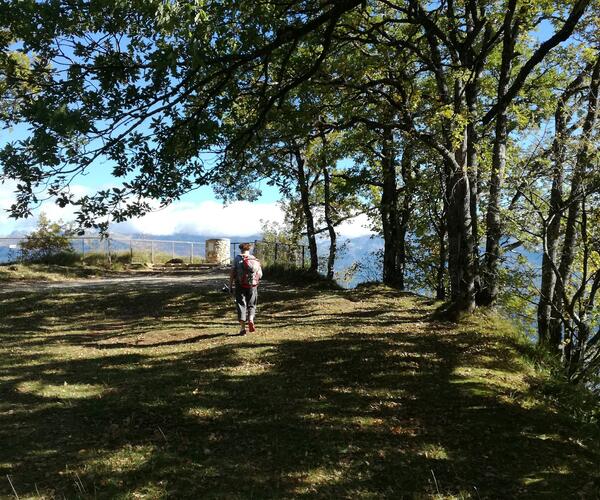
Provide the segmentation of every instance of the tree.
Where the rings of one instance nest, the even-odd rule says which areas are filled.
[[[552,173],[549,205],[542,227],[542,238],[544,242],[544,247],[541,274],[540,296],[538,306],[538,329],[540,344],[548,345],[551,350],[556,350],[561,342],[557,325],[552,325],[553,308],[556,309],[559,301],[558,294],[555,293],[557,276],[554,271],[553,266],[557,261],[561,236],[562,216],[565,206],[563,198],[565,169],[567,161],[568,138],[569,134],[568,125],[572,123],[574,112],[578,106],[568,105],[575,98],[579,98],[584,89],[583,83],[590,68],[589,66],[580,72],[568,85],[559,97],[554,114],[554,137],[548,152],[552,159]],[[551,338],[551,327],[554,331]]]
[[[11,122],[16,116],[19,111],[23,96],[35,90],[35,78],[30,69],[30,61],[28,57],[21,52],[12,50],[9,48],[13,41],[10,31],[0,28],[0,122]]]
[[[171,2],[110,4],[59,1],[40,5],[28,2],[8,2],[4,20],[23,47],[22,52],[36,52],[37,69],[47,80],[38,93],[25,97],[18,119],[31,127],[31,137],[6,147],[1,156],[5,177],[20,180],[18,201],[10,209],[14,216],[29,216],[38,188],[46,184],[61,205],[72,203],[79,207],[78,221],[81,226],[107,228],[97,217],[110,214],[116,222],[149,211],[148,197],[167,204],[189,190],[217,179],[223,171],[203,160],[202,153],[227,153],[246,144],[263,124],[267,113],[291,90],[312,76],[330,51],[333,34],[342,15],[361,4],[358,0],[307,6],[301,1],[263,7],[245,2],[215,2],[200,4],[183,0]],[[75,200],[67,191],[72,177],[93,168],[101,158],[112,164],[114,176],[123,180],[122,186]]]
[[[536,105],[531,89],[544,88],[549,58],[576,32],[593,46],[594,15],[588,7],[597,0],[574,0],[560,4],[507,0],[428,3],[419,0],[256,3],[239,1],[199,3],[191,0],[110,4],[56,0],[52,2],[10,2],[2,23],[31,59],[38,87],[34,93],[21,92],[19,110],[10,120],[29,124],[31,137],[5,147],[0,154],[4,178],[18,180],[19,197],[11,210],[14,216],[26,216],[44,188],[62,204],[76,204],[80,226],[104,228],[107,215],[117,221],[149,211],[149,199],[166,205],[188,191],[205,184],[216,184],[225,196],[251,198],[257,194],[251,183],[239,183],[251,173],[269,179],[288,195],[298,195],[311,255],[311,268],[316,269],[318,223],[322,209],[324,230],[330,234],[330,275],[335,255],[335,201],[338,178],[362,194],[373,192],[384,237],[384,281],[403,287],[408,253],[418,226],[410,221],[435,208],[436,244],[431,244],[432,232],[420,232],[423,244],[437,252],[438,294],[448,276],[451,310],[458,314],[474,310],[476,304],[495,305],[501,286],[503,240],[508,236],[502,218],[506,201],[505,170],[512,170],[509,153],[513,139],[527,141],[533,134],[533,124],[520,124],[520,115]],[[66,190],[74,175],[90,170],[100,160],[108,160],[122,185],[76,200]],[[345,158],[365,158],[363,164],[338,169],[333,160],[310,155],[320,142],[323,150],[334,132],[359,138],[342,153]],[[544,21],[552,21],[554,32],[540,42],[530,34]],[[413,152],[428,157],[426,171],[417,182],[414,173],[421,170]],[[573,266],[563,244],[564,270]],[[427,187],[441,190],[429,198],[422,195]],[[571,204],[574,221],[583,212]],[[485,235],[486,253],[481,257],[481,236]]]
[[[57,222],[51,222],[44,213],[40,213],[36,230],[27,235],[19,244],[22,260],[30,262],[46,262],[53,257],[63,254],[69,254],[73,252],[73,248],[70,239],[72,235],[69,228]]]

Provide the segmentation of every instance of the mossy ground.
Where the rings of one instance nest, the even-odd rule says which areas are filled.
[[[291,288],[270,283],[261,290],[257,333],[237,338],[232,303],[221,291],[187,286],[86,292],[18,293],[1,297],[0,317],[0,498],[13,496],[13,486],[20,498],[352,498],[598,498],[600,474],[599,444],[591,433],[536,395],[529,382],[538,375],[522,355],[526,345],[507,324],[492,315],[479,315],[459,325],[432,319],[437,304],[379,286],[352,291]]]

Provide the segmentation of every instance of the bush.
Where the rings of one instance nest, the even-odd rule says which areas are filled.
[[[338,290],[343,289],[335,281],[329,280],[324,276],[318,273],[309,270],[296,267],[290,265],[272,264],[263,267],[264,278],[270,280],[286,285],[308,287],[306,288],[327,289]]]
[[[38,222],[37,229],[28,235],[20,243],[20,247],[21,259],[28,262],[59,263],[54,261],[56,259],[62,263],[69,261],[73,262],[77,258],[75,254],[70,240],[71,236],[70,231],[59,223],[53,223],[42,213],[39,218]]]
[[[78,259],[81,264],[85,266],[117,270],[123,269],[131,264],[131,256],[129,251],[111,252],[110,264],[106,252],[93,251],[95,252],[86,252],[85,256],[78,255]]]
[[[81,256],[72,250],[70,251],[65,251],[53,254],[50,255],[42,259],[35,260],[35,262],[39,262],[41,263],[62,266],[74,266],[80,264],[81,260]]]

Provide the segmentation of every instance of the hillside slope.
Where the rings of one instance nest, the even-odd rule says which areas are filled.
[[[534,372],[522,356],[524,346],[499,318],[479,316],[460,326],[431,319],[436,304],[379,286],[353,291],[296,289],[266,283],[260,296],[258,331],[245,337],[230,336],[236,331],[231,300],[217,290],[180,286],[157,289],[16,293],[3,299],[0,311],[0,477],[11,481],[0,481],[0,496],[45,497],[122,498],[298,498],[598,498],[600,476],[598,443],[576,432],[572,420],[538,398],[529,386]]]

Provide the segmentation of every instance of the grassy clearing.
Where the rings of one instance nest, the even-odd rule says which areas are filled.
[[[105,268],[93,266],[65,266],[52,264],[16,263],[11,264],[0,264],[0,282],[17,281],[60,281],[72,279],[92,278],[106,276],[116,274]]]
[[[73,259],[70,263],[74,265],[80,265],[96,267],[117,270],[121,270],[129,268],[132,264],[136,265],[141,264],[149,266],[164,264],[174,258],[180,259],[187,264],[201,264],[206,261],[202,256],[194,255],[192,262],[189,255],[173,254],[169,252],[155,252],[135,250],[133,253],[126,251],[111,252],[111,259],[109,263],[106,253],[102,252],[87,252],[84,257],[81,253],[73,253]]]
[[[65,253],[51,257],[49,262],[43,263],[22,262],[16,263],[0,263],[0,282],[13,281],[60,281],[72,279],[90,278],[112,276],[117,276],[121,273],[126,272],[152,269],[149,253],[146,260],[142,260],[146,256],[136,253],[134,255],[134,260],[132,264],[131,253],[127,252],[112,252],[110,264],[105,253],[100,252],[88,252],[83,256],[77,253]],[[155,252],[154,259],[155,265],[161,265],[173,258],[171,254]],[[193,264],[204,264],[204,259],[198,256],[194,256]],[[188,264],[191,259],[183,257],[183,261]]]
[[[439,498],[597,498],[600,481],[598,441],[590,429],[583,428],[531,389],[531,381],[541,377],[523,357],[529,346],[495,316],[478,316],[459,326],[431,319],[436,304],[378,286],[355,291],[296,289],[268,283],[262,290],[258,333],[244,337],[230,336],[236,329],[230,299],[219,291],[179,286],[163,289],[15,294],[5,297],[0,306],[0,497],[12,495],[7,474],[20,497],[75,498]]]

